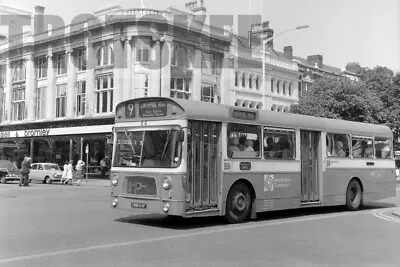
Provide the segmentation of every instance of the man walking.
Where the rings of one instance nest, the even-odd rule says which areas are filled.
[[[25,157],[21,164],[21,170],[20,168],[21,178],[19,184],[19,186],[28,186],[29,184],[29,175],[31,167],[31,158],[27,157]]]

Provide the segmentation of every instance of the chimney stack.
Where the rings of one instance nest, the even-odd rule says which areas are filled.
[[[192,13],[195,15],[205,15],[206,13],[206,9],[204,5],[204,0],[190,0],[185,3],[185,6],[188,12]]]
[[[34,17],[33,21],[34,27],[34,34],[38,34],[44,32],[44,12],[45,8],[42,6],[35,6]]]
[[[322,55],[311,55],[307,57],[307,63],[312,66],[313,66],[317,65],[316,66],[321,69],[323,68],[323,59]]]
[[[284,57],[290,60],[294,59],[293,58],[293,50],[292,46],[285,46],[284,49]]]

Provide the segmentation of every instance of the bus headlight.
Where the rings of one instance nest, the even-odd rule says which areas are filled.
[[[113,186],[117,186],[118,184],[118,175],[117,173],[113,173],[111,176],[111,183]]]
[[[167,203],[165,203],[163,209],[164,212],[167,213],[169,211],[170,207],[171,206]]]
[[[113,208],[116,208],[118,204],[118,198],[116,197],[114,197],[114,199],[112,203]]]
[[[172,181],[170,177],[165,177],[163,180],[162,187],[166,190],[167,190],[171,189],[172,185]]]

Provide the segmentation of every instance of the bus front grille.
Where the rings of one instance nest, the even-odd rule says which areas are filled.
[[[157,195],[157,191],[156,182],[154,178],[153,177],[139,176],[126,176],[124,180],[124,192],[128,194],[138,195],[155,196]]]

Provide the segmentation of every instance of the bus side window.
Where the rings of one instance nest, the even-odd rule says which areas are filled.
[[[352,139],[352,153],[354,158],[374,158],[373,147],[373,143],[372,138],[354,137]]]
[[[375,157],[378,158],[386,159],[388,158],[392,158],[392,143],[391,139],[375,137],[374,141],[375,149]]]
[[[264,132],[264,159],[284,159],[286,160],[295,158],[295,148],[296,150],[295,141],[295,130],[275,129],[265,127]]]
[[[339,134],[327,133],[326,141],[327,143],[327,150],[326,152],[328,157],[349,157],[350,152],[349,145],[350,136],[343,134]]]
[[[253,125],[239,124],[229,123],[227,130],[227,138],[228,142],[227,147],[227,154],[229,158],[259,158],[261,149],[260,148],[260,126]]]

